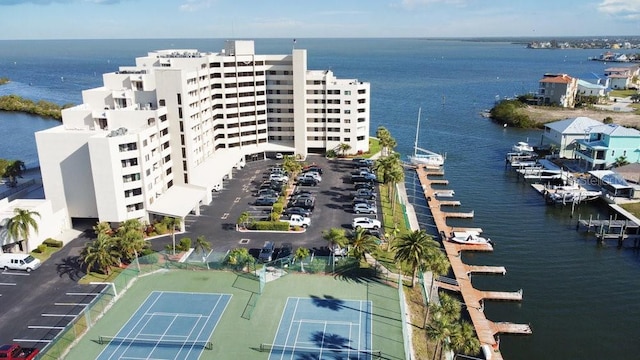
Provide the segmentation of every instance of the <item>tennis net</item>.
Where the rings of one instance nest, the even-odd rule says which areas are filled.
[[[213,344],[208,341],[191,341],[160,339],[151,339],[129,338],[109,336],[99,336],[98,341],[99,344],[130,345],[137,345],[159,347],[189,347],[202,348],[208,350],[213,350]]]
[[[292,346],[273,344],[269,344],[261,343],[259,350],[262,352],[270,351],[279,354],[289,353],[294,354],[297,356],[325,354],[342,354],[347,355],[349,359],[363,359],[361,360],[370,359],[377,360],[382,358],[381,350],[372,350],[354,349],[342,347],[322,347],[324,348],[310,347]]]

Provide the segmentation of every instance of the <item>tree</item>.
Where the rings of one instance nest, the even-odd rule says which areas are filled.
[[[346,152],[350,150],[352,146],[347,143],[340,143],[337,147],[338,151],[342,153],[342,157],[344,157],[346,156]]]
[[[382,148],[381,154],[384,158],[389,155],[397,145],[396,140],[392,137],[390,132],[383,126],[379,126],[376,131],[376,136],[378,139]]]
[[[464,320],[463,322],[455,325],[450,338],[450,348],[457,354],[473,355],[478,353],[481,349],[481,345],[474,328],[472,324]]]
[[[433,253],[440,253],[440,248],[438,242],[434,241],[424,230],[417,230],[405,234],[399,237],[394,245],[396,252],[393,259],[397,262],[405,262],[411,266],[412,270],[412,286],[414,285],[416,276],[418,269],[422,267],[429,258],[434,256]]]
[[[356,259],[366,260],[365,255],[374,251],[377,247],[375,237],[367,233],[367,230],[361,228],[357,228],[354,232],[350,243],[351,247],[351,251],[353,255]]]
[[[108,222],[98,222],[97,224],[92,227],[96,235],[103,233],[109,235],[113,234],[113,230]]]
[[[202,258],[204,263],[205,262],[206,264],[207,252],[211,251],[211,245],[206,239],[203,235],[199,235],[196,239],[194,246],[194,252],[198,253],[202,253]],[[207,269],[209,265],[207,262]]]
[[[300,261],[301,268],[301,272],[305,272],[303,264],[303,260],[308,257],[309,257],[310,253],[309,249],[302,247],[298,247],[300,248],[297,248],[294,255],[294,259]]]
[[[629,162],[625,156],[621,156],[617,158],[616,158],[614,163],[613,164],[614,167],[619,167],[630,164],[629,163]]]
[[[87,267],[87,272],[88,272],[97,267],[103,274],[108,275],[110,274],[110,270],[112,266],[117,266],[120,261],[120,254],[113,238],[101,232],[95,240],[86,245],[81,254],[82,261]]]
[[[246,248],[235,248],[229,252],[229,254],[225,261],[228,265],[234,265],[235,267],[243,269],[246,265],[254,263],[255,259],[249,252]]]
[[[442,359],[442,349],[449,347],[448,343],[444,340],[451,338],[452,334],[454,331],[456,324],[451,321],[452,320],[445,316],[437,316],[439,317],[434,317],[427,328],[427,335],[431,338],[436,341],[436,347],[434,350],[434,359]],[[441,354],[437,356],[439,352]]]
[[[374,168],[382,179],[382,182],[387,186],[389,199],[392,205],[392,210],[395,210],[395,187],[397,183],[403,181],[404,177],[404,170],[400,158],[400,154],[394,153],[386,157],[377,159],[374,164]]]
[[[10,237],[16,240],[16,242],[24,239],[26,247],[26,252],[30,252],[29,245],[29,239],[32,228],[37,234],[38,230],[38,224],[35,219],[36,215],[39,219],[41,215],[37,212],[19,208],[15,208],[13,212],[14,216],[10,218],[6,225],[7,230]]]
[[[140,271],[140,266],[137,260],[140,252],[149,247],[149,243],[144,239],[143,224],[137,219],[131,219],[124,222],[118,229],[116,235],[113,239],[121,258],[128,262],[136,258],[137,270]]]
[[[181,223],[181,222],[180,218],[174,217],[164,217],[163,222],[167,227],[170,231],[172,238],[172,247],[173,251],[172,252],[174,256],[175,254],[176,247],[175,238],[175,233],[176,227],[180,229]]]
[[[330,230],[326,230],[321,233],[323,237],[329,244],[329,248],[332,254],[332,271],[335,271],[335,256],[336,246],[340,248],[344,247],[347,244],[348,240],[345,233],[345,230],[341,228],[331,228]]]
[[[243,228],[247,228],[247,224],[250,218],[250,214],[246,211],[241,213],[237,221],[237,224],[243,226]]]
[[[3,177],[8,178],[10,187],[15,187],[17,184],[17,178],[22,178],[22,174],[26,171],[26,167],[23,161],[19,160],[15,160],[8,165],[5,169]]]

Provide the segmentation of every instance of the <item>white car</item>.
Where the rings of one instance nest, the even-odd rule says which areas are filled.
[[[272,174],[269,176],[269,180],[272,181],[284,182],[288,182],[289,179],[288,176],[287,176],[283,174]]]
[[[278,160],[285,158],[284,157],[282,153],[277,153],[276,152],[275,159],[279,159]]]
[[[353,229],[357,229],[361,228],[368,229],[379,229],[381,226],[381,222],[378,220],[365,217],[357,217],[353,219],[352,226]]]
[[[364,203],[355,203],[353,207],[353,212],[357,214],[365,213],[366,214],[377,214],[377,208],[374,204]]]

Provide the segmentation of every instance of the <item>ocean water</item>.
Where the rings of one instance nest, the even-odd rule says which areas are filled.
[[[490,320],[532,324],[533,336],[501,336],[501,348],[506,359],[633,359],[639,357],[640,311],[640,252],[627,248],[618,249],[614,244],[598,246],[593,239],[574,230],[578,217],[609,217],[608,209],[595,204],[579,205],[572,217],[570,208],[545,206],[542,197],[505,167],[504,155],[516,141],[540,142],[540,131],[503,128],[480,116],[482,110],[491,107],[496,99],[536,90],[542,74],[564,72],[576,77],[602,73],[607,64],[588,61],[588,57],[600,55],[601,50],[532,50],[510,42],[409,39],[297,39],[296,47],[308,49],[308,69],[331,69],[339,78],[354,78],[371,83],[371,132],[379,126],[386,126],[399,143],[397,148],[405,157],[412,151],[419,107],[423,110],[419,138],[420,146],[446,154],[445,176],[462,206],[460,211],[475,210],[475,219],[450,221],[453,225],[479,227],[496,243],[495,251],[488,254],[464,254],[464,261],[471,264],[500,265],[507,267],[507,276],[475,276],[473,282],[480,289],[512,291],[524,289],[524,301],[520,303],[486,302],[485,312]],[[43,99],[62,104],[81,103],[81,90],[102,85],[102,73],[118,70],[118,66],[133,64],[136,57],[156,49],[173,48],[194,48],[203,51],[219,51],[225,42],[221,39],[150,40],[0,41],[0,77],[9,77],[13,82],[0,88],[0,95],[13,93],[36,100]],[[0,113],[0,127],[5,135],[0,143],[0,157],[20,157],[28,163],[37,163],[33,132],[59,123],[21,114]],[[256,39],[256,53],[288,53],[294,45],[290,39]],[[424,202],[412,176],[407,176],[408,194],[419,210],[424,208]],[[420,220],[428,230],[429,214],[420,214]]]

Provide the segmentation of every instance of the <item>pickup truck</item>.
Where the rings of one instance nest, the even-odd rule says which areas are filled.
[[[290,227],[299,227],[306,228],[310,225],[311,221],[311,219],[307,217],[304,217],[300,215],[293,215],[289,216],[285,216],[280,219],[280,221],[289,223]]]
[[[36,348],[28,348],[22,347],[17,344],[6,344],[0,346],[0,359],[9,360],[31,360],[36,358],[36,356],[40,351]]]

